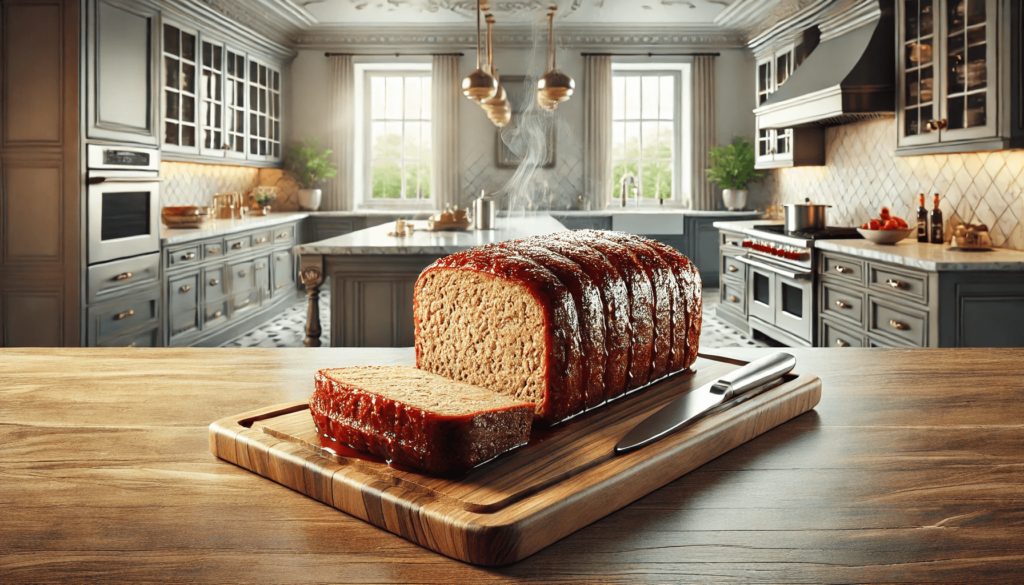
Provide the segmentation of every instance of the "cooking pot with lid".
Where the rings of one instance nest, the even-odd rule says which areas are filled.
[[[827,228],[826,211],[831,205],[811,204],[809,198],[805,198],[805,203],[797,204],[786,204],[783,206],[785,210],[785,232],[811,231],[822,230]]]

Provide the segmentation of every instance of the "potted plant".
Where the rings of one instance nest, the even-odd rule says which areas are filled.
[[[321,150],[316,139],[308,138],[299,143],[294,143],[290,145],[286,153],[285,162],[286,169],[300,187],[298,192],[299,206],[306,210],[315,210],[319,207],[322,195],[319,185],[324,181],[336,177],[337,169],[329,158],[333,150]]]
[[[731,211],[742,210],[745,206],[748,193],[747,187],[750,182],[760,180],[765,174],[754,170],[755,162],[755,152],[753,146],[742,137],[735,137],[732,143],[725,147],[712,147],[707,153],[712,166],[706,170],[708,181],[717,182],[723,190],[723,201],[727,209]]]

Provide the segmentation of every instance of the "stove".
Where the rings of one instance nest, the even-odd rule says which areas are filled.
[[[856,228],[848,227],[828,227],[818,230],[804,230],[793,232],[786,232],[783,224],[767,224],[754,226],[751,230],[787,236],[791,238],[810,240],[831,239],[858,239],[862,237]]]

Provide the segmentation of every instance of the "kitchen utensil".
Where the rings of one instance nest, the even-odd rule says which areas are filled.
[[[796,362],[792,355],[782,352],[777,352],[748,364],[677,399],[656,412],[634,427],[615,447],[616,454],[627,453],[651,443],[698,420],[720,406],[728,403],[738,396],[778,379],[792,370]]]
[[[482,196],[474,201],[474,209],[473,213],[475,228],[479,230],[490,230],[495,229],[496,223],[496,202],[492,199]]]
[[[721,378],[737,367],[735,363],[699,358],[692,371],[666,378],[604,406],[535,434],[533,441],[457,477],[441,478],[395,468],[356,452],[331,453],[323,449],[305,400],[268,407],[219,420],[209,427],[210,447],[216,456],[441,554],[478,565],[505,565],[523,559],[775,427],[814,408],[821,396],[821,381],[813,376],[801,376],[759,393],[750,392],[741,401],[643,449],[613,457],[614,448],[624,432],[684,392]],[[769,440],[760,446],[770,451],[776,445]]]
[[[795,232],[809,230],[819,230],[823,229],[827,226],[826,211],[831,205],[813,204],[812,205],[808,197],[803,204],[785,204],[785,230],[788,232]]]
[[[905,239],[912,233],[916,233],[917,230],[916,225],[914,228],[891,230],[873,230],[857,228],[857,231],[866,239],[876,244],[883,245],[893,245]]]

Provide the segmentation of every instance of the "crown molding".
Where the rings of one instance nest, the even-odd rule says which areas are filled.
[[[401,50],[420,49],[447,50],[476,48],[476,30],[465,26],[395,27],[373,26],[319,26],[300,32],[293,40],[295,49],[356,50],[363,48],[378,50],[382,48]],[[712,25],[684,27],[680,26],[578,26],[562,25],[556,32],[557,43],[562,46],[595,50],[623,48],[649,50],[709,48],[739,48],[745,46],[745,39],[732,31],[724,30]],[[537,34],[531,27],[521,26],[495,30],[495,43],[507,47],[529,47],[533,45]]]
[[[879,0],[736,0],[722,11],[714,21],[718,27],[735,31],[757,55],[771,49],[771,45],[790,41],[806,28],[817,25],[821,30],[823,42],[877,19],[881,13]]]
[[[209,9],[283,46],[290,46],[294,37],[302,30],[317,26],[320,22],[305,7],[292,0],[246,0],[242,2],[238,0],[183,0],[187,3],[203,5]]]

